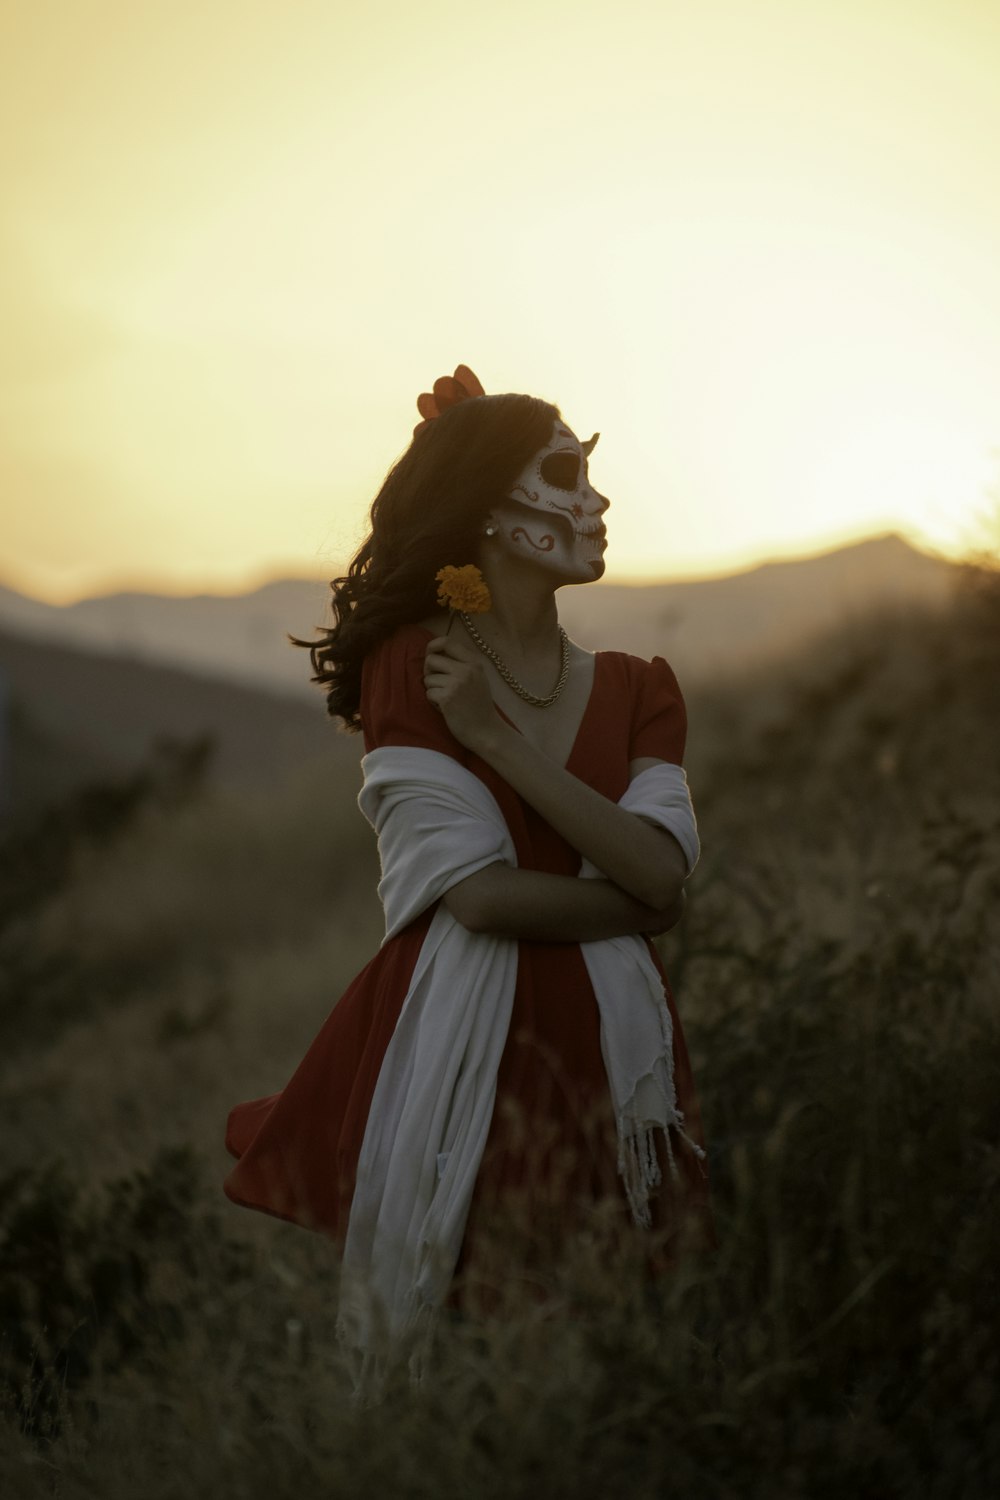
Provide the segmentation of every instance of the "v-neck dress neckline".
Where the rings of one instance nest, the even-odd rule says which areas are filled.
[[[569,770],[579,748],[584,730],[590,717],[595,700],[597,696],[603,653],[597,650],[593,654],[594,660],[593,680],[567,757],[560,765],[560,769]],[[494,708],[505,722],[524,738],[529,738],[494,699]],[[435,635],[425,627],[415,623],[414,628],[431,640]]]

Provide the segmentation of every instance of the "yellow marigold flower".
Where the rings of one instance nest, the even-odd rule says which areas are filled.
[[[436,573],[435,578],[439,585],[437,599],[440,606],[470,614],[484,613],[492,608],[491,595],[479,569],[474,565],[470,564],[460,567],[446,566]]]

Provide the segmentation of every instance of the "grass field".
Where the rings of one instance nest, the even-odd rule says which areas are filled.
[[[293,1496],[534,1497],[908,1497],[937,1500],[1000,1494],[1000,587],[971,571],[947,616],[897,613],[854,623],[782,670],[690,690],[690,769],[704,849],[683,925],[662,942],[693,1056],[710,1148],[720,1247],[649,1286],[631,1249],[608,1241],[601,1216],[570,1247],[545,1300],[444,1327],[432,1375],[417,1392],[400,1378],[377,1407],[356,1406],[332,1334],[337,1266],[320,1238],[230,1206],[221,1196],[223,1122],[230,1103],[280,1087],[343,987],[379,943],[375,853],[351,786],[312,765],[264,799],[218,790],[179,752],[131,787],[92,786],[9,841],[2,900],[0,1315],[4,1408],[0,1486],[14,1500]]]

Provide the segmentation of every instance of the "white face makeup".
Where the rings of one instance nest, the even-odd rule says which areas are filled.
[[[585,582],[601,577],[604,571],[605,529],[602,517],[610,502],[590,486],[586,463],[599,437],[598,433],[582,444],[564,423],[556,422],[550,442],[531,458],[505,499],[491,506],[491,517],[507,548],[559,574],[565,582]]]

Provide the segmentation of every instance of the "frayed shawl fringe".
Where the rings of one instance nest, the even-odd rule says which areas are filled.
[[[672,1181],[679,1182],[680,1178],[670,1133],[673,1128],[699,1158],[704,1158],[705,1152],[683,1129],[684,1114],[675,1107],[667,1126],[651,1125],[637,1131],[631,1130],[618,1120],[618,1139],[619,1143],[617,1167],[623,1182],[633,1220],[639,1228],[651,1228],[650,1196],[653,1190],[661,1184],[662,1176],[656,1146],[656,1130],[662,1130]]]
[[[356,1288],[351,1311],[342,1306],[335,1328],[337,1342],[347,1361],[352,1383],[352,1398],[357,1406],[371,1406],[383,1400],[390,1376],[405,1366],[411,1387],[422,1386],[429,1365],[440,1313],[439,1307],[427,1299],[417,1286],[409,1291],[401,1325],[392,1333],[383,1311],[369,1289],[367,1294]]]

